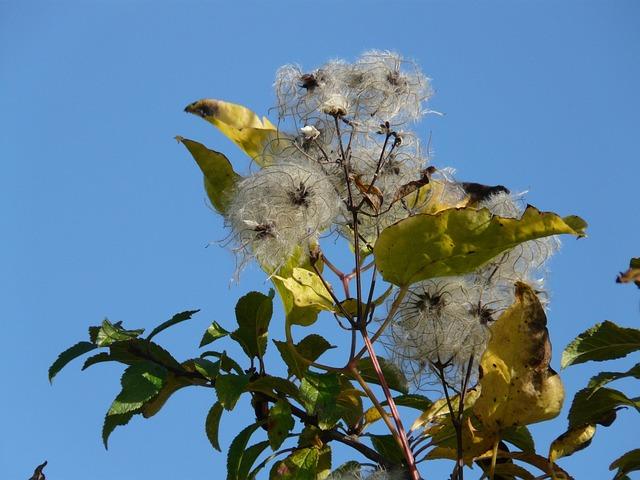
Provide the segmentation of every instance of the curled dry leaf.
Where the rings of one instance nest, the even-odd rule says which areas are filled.
[[[355,184],[358,189],[363,196],[366,203],[371,207],[374,212],[378,213],[380,210],[384,199],[382,191],[377,187],[375,185],[363,183],[359,175],[350,175]]]
[[[400,186],[394,195],[391,203],[394,203],[399,200],[414,192],[425,185],[429,184],[430,180],[431,174],[435,172],[435,167],[429,167],[421,172],[421,177],[417,180],[411,181],[405,184]]]

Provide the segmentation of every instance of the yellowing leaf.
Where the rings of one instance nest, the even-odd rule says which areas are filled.
[[[282,301],[286,317],[286,321],[289,326],[294,324],[306,326],[313,324],[316,320],[320,310],[315,306],[300,306],[295,303],[293,293],[285,284],[284,279],[292,277],[294,268],[303,269],[313,273],[311,265],[302,248],[299,246],[289,259],[278,271],[278,276],[272,274],[270,277]]]
[[[595,425],[587,424],[569,430],[558,437],[551,443],[549,453],[549,461],[553,463],[559,458],[571,455],[576,452],[585,448],[590,444],[592,439],[595,434],[596,429]]]
[[[282,287],[288,291],[293,305],[300,308],[310,308],[316,313],[322,310],[334,311],[334,304],[330,294],[325,287],[320,278],[316,273],[304,268],[297,267],[293,267],[289,277],[283,277],[279,275],[274,275],[273,278],[281,282]],[[304,325],[309,325],[315,322],[316,316],[313,317],[289,319],[293,323]]]
[[[474,406],[474,412],[488,431],[499,432],[512,426],[525,425],[553,418],[560,412],[564,398],[564,391],[559,375],[549,368],[551,349],[546,326],[546,315],[534,291],[526,284],[520,282],[516,284],[516,301],[500,317],[492,326],[492,336],[481,359],[482,377],[480,381],[481,393]]]
[[[554,213],[540,211],[529,205],[520,219],[506,218],[492,215],[487,209],[478,210],[471,208],[450,209],[434,214],[419,214],[400,221],[383,230],[374,247],[375,262],[385,281],[403,286],[430,278],[465,274],[478,268],[500,253],[526,241],[557,234],[571,234],[579,237],[585,235],[575,219],[568,223]]]
[[[450,414],[446,398],[442,398],[434,402],[418,417],[411,427],[411,431],[414,431],[424,427],[426,425],[435,421],[439,417],[446,416]],[[474,405],[480,394],[480,389],[474,388],[466,392],[464,400],[464,408],[465,410]],[[459,395],[455,395],[450,399],[453,410],[457,413],[459,406]]]
[[[220,131],[237,145],[258,164],[262,166],[270,163],[270,155],[265,152],[270,152],[279,141],[277,128],[264,116],[261,120],[254,112],[243,106],[215,99],[201,99],[186,106],[185,111],[201,117],[217,127]]]
[[[404,198],[405,204],[412,210],[416,210],[421,213],[434,214],[447,209],[465,207],[468,203],[468,197],[462,198],[452,196],[447,194],[447,183],[440,180],[431,179],[429,183],[421,187]]]
[[[219,152],[209,149],[202,144],[176,135],[176,140],[184,145],[188,149],[204,175],[204,182],[205,190],[209,199],[216,210],[220,213],[224,214],[237,181],[242,177],[234,171],[231,164],[225,155]]]
[[[468,417],[461,425],[462,431],[463,459],[468,466],[477,458],[486,454],[492,450],[496,439],[496,435],[492,433],[479,430],[477,425],[472,425],[471,420]],[[432,459],[439,459],[443,458],[455,460],[457,456],[456,434],[449,418],[442,418],[438,428],[434,429],[432,439],[437,446],[428,453],[427,458]]]

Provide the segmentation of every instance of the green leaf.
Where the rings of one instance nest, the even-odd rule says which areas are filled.
[[[640,412],[640,399],[637,398],[631,399],[621,392],[617,390],[606,388],[602,388],[594,392],[587,388],[576,393],[568,415],[569,423],[569,429],[589,424],[601,424],[607,426],[615,419],[615,412],[620,407],[629,406],[633,407]]]
[[[232,333],[231,337],[239,343],[249,358],[257,357],[262,358],[266,350],[267,342],[268,329],[273,310],[273,303],[271,297],[258,292],[251,292],[240,298],[236,306],[235,312],[239,328]]]
[[[98,363],[102,363],[112,361],[116,361],[109,352],[100,352],[86,359],[82,367],[82,370],[85,370],[91,366]]]
[[[209,149],[202,144],[176,135],[176,140],[184,145],[189,151],[198,165],[204,176],[204,184],[205,190],[210,201],[214,208],[221,214],[225,213],[235,187],[241,176],[236,173],[227,157],[220,152]]]
[[[203,358],[210,356],[220,359],[220,367],[222,371],[229,373],[233,371],[241,375],[245,373],[237,362],[230,357],[224,352],[206,351],[201,354],[200,357]]]
[[[182,366],[171,354],[159,345],[144,339],[132,338],[125,341],[120,341],[112,343],[109,347],[111,356],[114,360],[131,365],[140,361],[152,361],[166,367],[167,369],[181,370]]]
[[[315,447],[310,447],[297,450],[284,460],[276,464],[272,470],[270,476],[270,480],[316,480],[316,475],[320,454],[319,449]]]
[[[474,271],[500,253],[526,241],[558,234],[572,234],[579,237],[584,235],[583,229],[575,230],[571,225],[577,228],[577,222],[573,219],[568,224],[554,213],[540,211],[529,205],[520,219],[504,218],[491,214],[488,209],[477,210],[472,208],[448,209],[435,214],[419,214],[400,221],[383,230],[374,247],[375,262],[383,278],[393,284],[404,286],[430,278],[465,274]]]
[[[223,337],[228,336],[230,332],[221,327],[218,323],[214,321],[207,329],[204,334],[201,341],[199,346],[200,348],[211,343],[216,340]]]
[[[594,392],[605,385],[615,380],[623,378],[632,377],[640,380],[640,362],[633,367],[626,372],[602,372],[595,376],[591,378],[589,382],[588,387]]]
[[[319,455],[318,462],[316,470],[316,480],[323,480],[330,476],[332,464],[332,453],[330,445],[326,445],[319,450]]]
[[[195,313],[199,312],[199,310],[193,310],[191,311],[186,311],[179,313],[175,315],[170,319],[164,322],[152,330],[152,332],[148,335],[147,340],[149,341],[156,335],[166,329],[172,326],[182,322],[190,319]]]
[[[164,367],[152,362],[141,362],[128,367],[125,371],[121,379],[122,390],[113,402],[108,412],[108,415],[115,415],[133,412],[138,412],[143,406],[147,402],[156,396],[162,387],[167,376],[167,371]]]
[[[254,431],[261,426],[262,422],[257,422],[243,429],[234,439],[229,447],[227,459],[227,480],[246,480],[246,477],[240,477],[240,470],[246,450],[247,445]]]
[[[221,451],[218,438],[219,426],[221,418],[223,411],[223,407],[220,402],[216,402],[211,408],[208,413],[206,418],[205,427],[206,434],[212,446],[216,450]]]
[[[108,346],[114,343],[114,342],[125,341],[136,338],[144,332],[144,329],[128,330],[121,328],[121,321],[113,325],[108,319],[104,319],[100,327],[94,330],[90,330],[91,341],[100,347]]]
[[[55,361],[50,367],[48,373],[49,380],[51,383],[53,379],[61,369],[74,359],[88,352],[97,348],[92,342],[79,342],[61,353]]]
[[[279,133],[274,125],[265,117],[261,119],[252,111],[241,105],[214,99],[202,99],[192,103],[185,108],[186,112],[199,116],[214,125],[226,136],[231,140],[259,165],[263,166],[271,162],[271,155],[273,151],[277,151]]]
[[[267,428],[269,443],[273,451],[276,451],[282,444],[294,426],[295,422],[291,413],[291,408],[288,402],[284,399],[280,399],[269,409]]]
[[[102,435],[103,443],[106,449],[108,449],[108,440],[111,434],[115,429],[117,427],[126,425],[134,415],[136,412],[128,412],[123,414],[107,414],[105,418],[102,431]]]
[[[513,426],[501,432],[502,441],[503,440],[515,446],[525,453],[535,453],[535,445],[534,440],[529,430],[526,426]]]
[[[561,363],[562,369],[570,365],[583,363],[589,361],[601,361],[615,359],[623,357],[632,352],[640,349],[640,330],[632,328],[623,328],[610,321],[606,321],[596,325],[582,333],[567,346],[563,352]]]
[[[403,452],[395,438],[391,435],[371,435],[370,438],[374,449],[389,463],[397,465],[403,464],[405,459]]]
[[[340,414],[337,403],[337,398],[340,392],[340,384],[337,374],[333,373],[329,373],[321,374],[313,372],[307,372],[301,383],[300,390],[302,402],[307,411],[311,415],[316,415],[318,419],[318,426],[322,429],[328,429],[332,427],[338,419]]]
[[[400,369],[394,364],[381,357],[377,357],[379,363],[383,374],[388,385],[392,389],[400,392],[404,394],[408,394],[408,381]],[[364,357],[358,361],[357,366],[361,376],[368,382],[371,383],[380,384],[380,381],[374,367],[370,357]]]
[[[228,374],[230,375],[221,375],[216,379],[215,388],[219,400],[226,410],[232,410],[235,406],[242,393],[246,391],[246,388],[249,383],[250,376],[246,374],[240,375]]]
[[[363,417],[364,413],[362,398],[363,392],[354,388],[349,384],[347,385],[343,383],[341,390],[336,400],[336,403],[339,409],[340,418],[342,418],[349,427],[355,428]]]
[[[169,371],[161,389],[156,396],[144,404],[141,410],[141,412],[144,418],[149,418],[158,413],[172,395],[179,390],[188,386],[202,384],[196,379],[189,379],[182,376],[178,376],[173,372]]]
[[[321,439],[322,435],[322,431],[317,427],[313,425],[306,424],[298,436],[298,448],[303,448],[308,447],[317,446],[323,443]]]
[[[416,394],[406,394],[394,397],[394,403],[398,406],[402,406],[410,408],[421,411],[427,410],[429,408],[433,405],[433,402],[428,398],[422,395]],[[381,403],[384,406],[388,405],[388,402],[386,400]]]
[[[248,475],[247,480],[255,480],[256,477],[258,473],[263,470],[265,466],[275,458],[281,454],[281,452],[276,452],[264,458]]]
[[[288,291],[294,305],[299,308],[305,309],[310,308],[317,312],[323,311],[334,311],[335,309],[332,297],[320,278],[316,273],[305,268],[293,267],[290,276],[285,276],[283,269],[279,270],[278,275],[273,275],[274,279],[279,281],[283,288]],[[310,317],[290,319],[291,323],[308,326],[315,322],[316,317]]]
[[[324,337],[316,334],[310,334],[299,342],[296,346],[283,341],[274,341],[274,342],[280,353],[283,360],[288,366],[289,375],[294,375],[299,379],[303,377],[311,363],[316,361],[320,356],[328,350],[334,348]]]
[[[238,479],[248,479],[250,475],[250,472],[258,457],[263,453],[265,449],[269,447],[269,441],[262,441],[247,448],[243,455],[242,460],[240,466],[238,470]]]
[[[283,395],[288,396],[297,400],[300,398],[299,390],[297,386],[290,381],[283,378],[267,375],[256,378],[246,386],[247,391],[257,392],[261,392],[271,397]]]
[[[631,472],[640,470],[640,449],[635,449],[626,453],[617,459],[610,465],[609,469],[611,470],[618,469],[614,478],[614,480],[619,480],[624,478],[626,474]]]
[[[222,362],[219,360],[215,362],[206,359],[200,358],[196,358],[187,361],[182,364],[186,369],[198,372],[201,375],[209,381],[213,381],[219,376],[221,369]]]

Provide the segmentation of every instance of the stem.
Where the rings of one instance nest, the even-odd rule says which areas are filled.
[[[356,450],[364,456],[378,464],[388,467],[391,467],[384,457],[374,450],[366,445],[350,438],[334,429],[326,431],[322,431],[322,435],[328,439],[334,440],[349,446]],[[291,410],[292,414],[301,420],[306,425],[312,425],[317,426],[317,420],[309,416],[305,412],[294,405],[291,405]],[[274,403],[278,398],[272,397]]]
[[[499,442],[499,438],[494,444],[489,473],[489,480],[493,480],[494,478],[498,450]]]
[[[386,318],[378,329],[371,338],[370,340],[373,345],[378,339],[384,332],[393,319],[398,309],[408,290],[408,287],[404,286],[400,288],[400,289],[391,307],[390,308]],[[367,352],[367,348],[363,347],[356,355],[355,358],[360,358]]]
[[[350,298],[349,287],[349,282],[351,278],[351,274],[346,274],[339,269],[334,265],[329,260],[323,253],[322,258],[324,262],[331,271],[341,280],[346,299],[347,298]]]
[[[437,373],[441,381],[451,419],[456,435],[456,440],[457,460],[451,477],[452,479],[457,477],[458,480],[463,480],[464,472],[463,450],[462,437],[462,430],[459,418],[455,416],[453,405],[449,393],[448,383],[446,382],[443,365],[439,363],[436,366]],[[459,395],[458,399],[459,403],[463,405],[462,399]]]
[[[371,401],[392,434],[402,449],[404,447],[396,429],[391,422],[389,415],[387,412],[377,399],[375,395],[366,382],[362,377],[354,365],[350,370],[364,391]]]
[[[365,325],[361,332],[362,336],[372,362],[374,369],[382,387],[386,399],[389,405],[400,439],[402,448],[406,458],[410,475],[412,480],[420,480],[420,476],[416,465],[414,456],[408,443],[407,436],[398,411],[387,383],[370,340],[369,340]]]
[[[344,308],[339,300],[336,296],[331,289],[329,284],[327,283],[322,274],[317,267],[313,264],[312,266],[315,272],[320,279],[323,284],[325,288],[329,293],[333,301],[336,305],[341,311],[341,312],[353,327],[354,322],[352,317]]]

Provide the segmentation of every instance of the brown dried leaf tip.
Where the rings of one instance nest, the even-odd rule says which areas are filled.
[[[36,467],[34,471],[33,476],[28,480],[45,480],[46,478],[43,472],[44,467],[49,463],[45,460],[43,463]]]
[[[616,279],[616,283],[629,283],[633,282],[640,289],[640,257],[630,259],[629,269],[624,272],[620,272]]]

